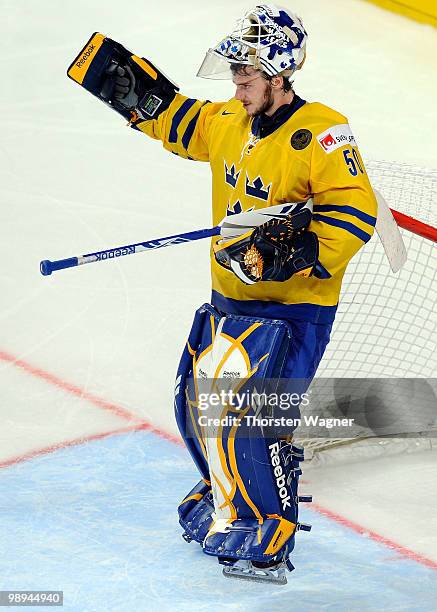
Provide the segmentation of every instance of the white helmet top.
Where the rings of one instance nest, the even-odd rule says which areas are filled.
[[[300,18],[284,8],[271,4],[258,5],[238,20],[233,32],[221,41],[213,48],[209,49],[197,75],[204,78],[231,78],[232,74],[230,68],[232,64],[243,64],[261,70],[270,76],[281,75],[289,77],[296,70],[301,68],[305,59],[307,34]]]

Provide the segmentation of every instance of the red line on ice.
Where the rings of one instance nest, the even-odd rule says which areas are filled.
[[[28,363],[4,351],[0,351],[0,360],[7,362],[48,383],[62,389],[66,392],[85,400],[102,409],[107,410],[120,417],[130,421],[135,420],[137,424],[109,431],[82,437],[58,443],[41,449],[37,449],[21,455],[11,458],[0,463],[0,468],[4,468],[42,455],[51,453],[61,449],[105,438],[114,435],[143,430],[149,431],[177,445],[183,445],[182,440],[178,437],[152,425],[146,421],[139,419],[136,415],[117,405],[92,394],[77,386],[63,380],[54,375]],[[365,536],[394,550],[401,555],[437,571],[437,562],[430,559],[405,547],[322,506],[312,502],[311,508],[320,514],[352,530],[361,535]]]
[[[117,416],[126,420],[139,422],[141,420],[137,416],[125,409],[117,405],[100,398],[73,384],[63,380],[53,374],[46,371],[12,355],[4,351],[0,351],[0,360],[7,362],[44,381],[55,386],[72,395],[88,401],[98,407],[113,413]]]
[[[155,426],[122,407],[97,396],[76,385],[61,379],[55,375],[14,356],[4,351],[0,351],[0,361],[5,361],[29,374],[70,394],[88,402],[99,408],[107,411],[127,421],[137,423],[126,429],[117,429],[112,433],[125,432],[123,431],[147,430],[152,432],[161,437],[179,445],[183,445],[182,440],[178,437],[163,430]],[[87,438],[81,438],[68,442],[63,442],[39,451],[34,451],[29,454],[22,455],[22,462],[40,454],[44,454],[64,447],[82,443],[84,441],[99,439],[92,436]],[[19,462],[21,458],[17,457],[10,461],[14,463]],[[0,466],[5,467],[5,461]],[[101,435],[103,436],[110,435],[110,433]]]
[[[140,430],[147,429],[146,424],[143,425],[139,424],[132,426],[95,434],[61,442],[44,448],[36,449],[0,462],[0,468],[5,468],[15,464],[30,460],[36,457],[54,452],[58,450],[72,446],[83,444],[87,442],[98,440],[113,435],[126,433]]]
[[[175,444],[183,446],[182,440],[170,434],[158,429],[146,422],[138,424],[86,436],[83,436],[70,440],[63,441],[50,446],[32,450],[25,453],[0,462],[0,469],[30,460],[37,457],[57,451],[62,449],[87,443],[87,442],[99,440],[113,435],[117,435],[144,430],[149,431]]]
[[[394,550],[400,554],[430,568],[437,570],[437,562],[436,562],[397,543],[373,531],[354,522],[315,503],[308,504],[308,506],[324,516],[358,533],[384,545]]]

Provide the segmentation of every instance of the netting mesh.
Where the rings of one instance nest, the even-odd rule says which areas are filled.
[[[393,274],[376,233],[369,242],[350,263],[345,276],[338,310],[330,344],[319,367],[318,377],[431,377],[437,375],[437,244],[405,230],[401,230],[408,254],[407,262],[400,272]],[[406,165],[387,162],[368,161],[366,166],[373,185],[382,192],[390,207],[437,228],[437,172]]]
[[[397,274],[392,273],[377,233],[349,264],[344,280],[337,314],[330,341],[317,373],[318,380],[323,386],[323,378],[437,378],[437,244],[401,228],[408,256],[407,262]],[[437,171],[391,162],[367,161],[366,166],[373,186],[379,190],[391,208],[437,228]],[[316,451],[315,459],[319,460],[318,451],[342,446],[340,453],[345,457],[354,456],[355,450],[347,451],[353,440],[327,439],[300,439],[297,431],[298,442],[307,449],[309,458]],[[387,441],[379,440],[359,442],[373,448],[380,443],[386,452]],[[423,448],[414,438],[412,447]],[[333,397],[327,397],[327,402],[333,401]]]

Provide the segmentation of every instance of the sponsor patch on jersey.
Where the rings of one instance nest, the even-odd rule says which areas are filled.
[[[357,146],[355,139],[351,131],[349,124],[340,124],[332,127],[317,136],[317,140],[324,151],[328,154],[345,145]]]
[[[291,146],[296,150],[302,150],[306,148],[310,144],[312,139],[312,134],[310,130],[304,129],[300,129],[293,134],[291,138]]]

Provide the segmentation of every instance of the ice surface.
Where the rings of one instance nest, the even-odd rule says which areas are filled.
[[[177,521],[177,506],[199,477],[185,451],[150,434],[140,433],[113,437],[87,445],[71,448],[9,468],[1,475],[0,494],[2,555],[0,559],[0,588],[64,590],[64,609],[71,610],[130,612],[137,610],[165,611],[179,610],[188,612],[213,609],[263,611],[303,610],[307,611],[334,610],[365,612],[377,609],[419,611],[434,609],[437,593],[435,571],[404,558],[386,547],[317,515],[305,506],[301,513],[301,520],[315,524],[311,534],[299,533],[293,560],[297,570],[287,574],[288,584],[284,587],[251,584],[222,577],[220,567],[216,560],[203,554],[198,544],[184,542]]]
[[[195,307],[209,299],[208,241],[60,272],[44,279],[39,273],[39,260],[61,258],[210,225],[209,166],[182,161],[123,125],[123,120],[66,78],[66,68],[93,31],[99,30],[158,63],[190,95],[219,101],[233,94],[231,84],[194,78],[207,48],[219,40],[248,5],[240,0],[206,3],[198,1],[149,3],[133,0],[128,4],[112,1],[3,0],[0,4],[2,53],[0,189],[2,203],[0,353],[2,439],[1,460],[64,441],[128,426],[129,421],[72,394],[66,388],[73,385],[175,434],[172,406],[173,378]],[[268,591],[223,581],[214,561],[180,539],[175,506],[196,478],[185,452],[145,434],[132,434],[59,452],[0,471],[2,523],[1,588],[66,588],[70,610],[208,609],[229,593],[227,609],[371,610],[376,607],[394,610],[436,609],[435,573],[390,551],[315,514],[307,517],[316,526],[312,534],[300,537],[294,561],[298,567],[286,590]],[[364,157],[437,166],[434,137],[437,132],[436,96],[437,31],[356,0],[294,0],[292,8],[302,15],[310,35],[306,68],[296,76],[296,91],[307,100],[319,100],[348,115]],[[350,472],[342,468],[307,476],[323,503],[391,537],[437,561],[437,545],[427,534],[435,532],[435,459],[425,456],[407,469],[402,461],[392,465],[397,477],[387,485],[388,465],[377,464],[369,475],[367,462]],[[66,382],[64,389],[30,373],[34,367]],[[4,355],[26,361],[28,374]],[[420,490],[420,501],[415,501],[414,486]]]

